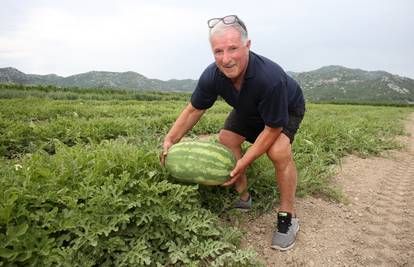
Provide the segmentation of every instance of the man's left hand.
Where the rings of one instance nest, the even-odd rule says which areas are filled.
[[[236,165],[232,171],[231,171],[230,175],[231,179],[226,182],[221,185],[223,186],[228,186],[234,184],[241,176],[245,171],[248,165],[245,164],[243,160],[244,159],[239,159],[236,164]]]

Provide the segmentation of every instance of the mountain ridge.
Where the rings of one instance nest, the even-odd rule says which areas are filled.
[[[303,72],[286,72],[291,76],[298,81],[302,88],[307,99],[314,102],[358,102],[391,103],[414,104],[414,80],[410,78],[392,74],[381,70],[375,71],[368,71],[360,69],[354,69],[348,68],[338,65],[329,65],[311,71]],[[60,87],[100,88],[109,89],[140,90],[191,92],[196,88],[197,80],[189,79],[172,79],[166,80],[152,79],[133,71],[118,72],[104,71],[91,71],[64,77],[54,74],[41,75],[37,74],[26,74],[15,68],[8,67],[6,68],[0,68],[0,83],[11,83],[27,85],[52,85]]]
[[[414,104],[414,80],[407,77],[396,75],[383,71],[368,71],[360,69],[353,69],[335,65],[330,65],[312,71],[297,73],[290,73],[290,75],[300,83],[308,100],[316,102],[345,102],[350,101],[354,102],[393,103]]]
[[[37,74],[26,74],[15,68],[11,67],[7,67],[5,68],[0,68],[0,83],[11,83],[27,85],[52,85],[60,87],[102,88],[109,89],[144,90],[177,91],[189,92],[194,90],[197,81],[189,79],[180,80],[176,79],[172,79],[165,81],[157,79],[150,79],[139,73],[131,71],[120,72],[102,71],[91,71],[64,77],[54,74],[41,75]]]

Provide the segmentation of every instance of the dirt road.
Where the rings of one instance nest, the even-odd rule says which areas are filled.
[[[261,260],[268,266],[414,266],[414,114],[410,115],[407,125],[407,129],[412,135],[400,139],[407,145],[406,149],[388,152],[379,157],[372,157],[363,159],[356,156],[350,156],[344,159],[334,182],[342,188],[348,200],[347,204],[334,203],[311,197],[297,200],[296,207],[301,229],[298,234],[296,245],[292,250],[285,252],[280,252],[270,248],[270,244],[276,216],[276,212],[266,214],[254,220],[245,222],[242,227],[248,232],[243,242],[243,247],[254,249],[258,253]]]

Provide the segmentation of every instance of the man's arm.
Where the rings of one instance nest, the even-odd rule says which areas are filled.
[[[168,152],[168,149],[174,144],[180,141],[183,136],[191,129],[192,129],[199,120],[205,111],[206,110],[200,110],[193,107],[190,102],[185,109],[181,113],[164,139],[163,147],[163,151],[160,156],[160,161],[163,166],[164,164],[165,158]]]
[[[265,126],[264,130],[260,133],[253,145],[249,148],[243,157],[237,161],[236,165],[230,175],[232,178],[227,182],[222,185],[227,186],[233,184],[253,161],[262,155],[269,150],[272,145],[279,136],[282,131],[282,128],[273,128]]]

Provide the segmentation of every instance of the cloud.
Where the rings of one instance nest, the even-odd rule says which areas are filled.
[[[414,55],[410,46],[414,41],[414,35],[409,34],[414,21],[411,11],[414,7],[414,3],[404,0],[388,1],[384,0],[346,1],[342,0],[334,1],[323,0],[305,1],[257,1],[254,6],[250,0],[224,1],[213,0],[206,2],[156,0],[152,1],[68,0],[54,1],[48,0],[30,1],[26,0],[18,1],[5,0],[0,11],[0,66],[13,66],[30,73],[55,73],[63,76],[92,70],[135,71],[152,78],[197,78],[205,66],[213,60],[207,39],[207,19],[236,13],[246,22],[252,39],[252,49],[275,61],[287,70],[302,71],[314,69],[326,65],[335,64],[366,69],[380,69],[414,77],[414,66],[410,60]]]
[[[11,61],[15,59],[26,59],[26,69],[41,73],[53,71],[63,74],[69,74],[74,71],[85,71],[93,69],[113,69],[114,66],[126,70],[128,66],[133,67],[144,62],[150,69],[163,64],[162,60],[168,56],[168,50],[172,51],[177,47],[184,47],[194,44],[189,38],[201,38],[206,41],[205,33],[195,21],[199,21],[199,13],[187,8],[177,8],[153,4],[143,4],[120,5],[112,6],[112,12],[95,13],[91,15],[82,12],[78,13],[66,7],[38,7],[31,9],[25,20],[17,30],[1,37],[0,41],[0,60],[5,61]],[[76,67],[62,66],[62,64],[69,64]],[[160,58],[161,54],[166,56]]]

